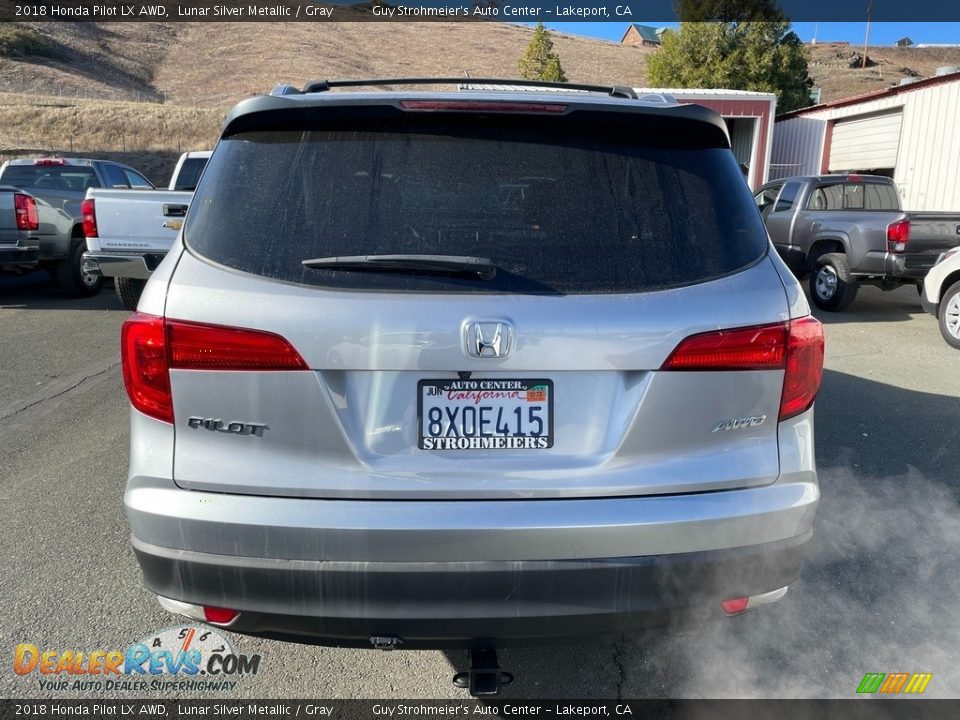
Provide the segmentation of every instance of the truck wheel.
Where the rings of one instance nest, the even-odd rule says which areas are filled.
[[[57,263],[56,272],[57,281],[66,294],[73,297],[88,297],[98,293],[102,284],[102,277],[98,274],[85,272],[82,267],[82,255],[86,248],[83,242],[74,243],[68,258],[62,260]]]
[[[825,311],[838,312],[847,308],[854,300],[858,291],[858,285],[855,279],[851,276],[846,258],[843,253],[827,253],[818,257],[814,271],[809,278],[809,285],[811,298],[816,306]]]
[[[117,277],[114,280],[115,291],[117,296],[126,308],[131,311],[136,311],[139,300],[147,281],[140,279]]]
[[[955,349],[960,349],[960,282],[956,282],[947,289],[940,301],[938,315],[940,330],[945,341]]]

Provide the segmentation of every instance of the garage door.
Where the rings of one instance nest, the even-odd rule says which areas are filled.
[[[835,122],[830,150],[829,168],[831,172],[895,167],[900,135],[902,112],[898,112]]]

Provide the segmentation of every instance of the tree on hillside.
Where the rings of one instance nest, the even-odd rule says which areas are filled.
[[[753,21],[786,22],[788,18],[775,0],[678,0],[676,7],[678,18],[683,22],[719,22],[724,23]]]
[[[542,23],[537,23],[530,41],[524,53],[519,62],[519,71],[522,79],[563,82],[567,80],[558,56],[553,50],[553,43],[548,32]]]
[[[661,47],[648,59],[648,80],[654,87],[726,88],[776,93],[778,112],[787,112],[810,104],[810,89],[813,83],[809,76],[806,50],[799,38],[791,31],[789,22],[784,19],[775,21],[681,22],[679,30],[665,33]],[[711,5],[711,0],[687,0],[700,8]],[[711,17],[737,17],[720,13]]]

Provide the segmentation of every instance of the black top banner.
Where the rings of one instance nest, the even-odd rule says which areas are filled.
[[[105,21],[147,22],[230,21],[354,22],[359,21],[400,22],[405,21],[600,22],[751,21],[870,21],[881,22],[960,21],[960,3],[956,0],[797,0],[607,0],[374,0],[362,3],[277,0],[179,0],[175,2],[141,2],[106,0],[0,0],[0,21],[98,22]]]

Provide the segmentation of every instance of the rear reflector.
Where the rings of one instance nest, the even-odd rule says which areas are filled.
[[[705,371],[784,370],[784,381],[778,420],[785,420],[805,411],[813,404],[821,383],[824,353],[823,327],[812,315],[783,323],[716,331],[690,336],[681,342],[664,363],[661,370],[674,371]]]
[[[95,210],[95,199],[84,199],[81,203],[81,211],[83,232],[85,237],[90,238],[94,238],[98,237],[98,231]]]
[[[455,111],[478,112],[550,113],[564,113],[569,105],[552,103],[506,102],[478,101],[468,101],[405,100],[400,102],[400,106],[405,110],[426,111]]]
[[[900,253],[906,250],[910,234],[910,221],[906,219],[888,225],[887,232],[888,252],[895,253]]]
[[[121,356],[125,387],[133,407],[149,416],[169,423],[173,423],[173,405],[169,374],[170,369],[234,371],[262,371],[307,370],[308,366],[298,352],[283,337],[263,331],[176,321],[137,312],[130,316],[123,325],[121,336]]]
[[[13,197],[15,209],[16,223],[18,230],[35,231],[39,229],[39,219],[36,201],[33,197],[20,193],[14,193]]]
[[[721,606],[724,612],[729,615],[738,614],[744,612],[748,608],[749,597],[746,596],[725,600],[721,602]]]
[[[787,593],[789,585],[775,590],[755,595],[739,597],[721,601],[721,607],[726,614],[731,615],[736,615],[758,607],[776,602],[783,598]]]
[[[231,609],[209,606],[203,606],[204,619],[208,622],[215,624],[224,625],[229,624],[239,616],[239,611]]]
[[[227,627],[240,615],[240,611],[224,608],[209,606],[204,606],[172,599],[161,596],[156,596],[161,607],[170,612],[193,619]]]

